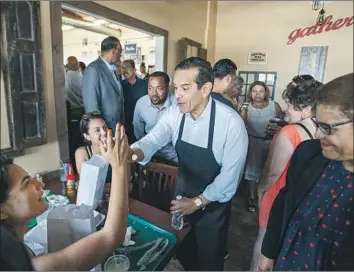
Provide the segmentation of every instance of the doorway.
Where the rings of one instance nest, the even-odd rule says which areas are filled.
[[[52,33],[52,49],[54,84],[54,90],[56,114],[57,137],[59,144],[59,152],[61,161],[70,161],[69,151],[66,103],[64,96],[64,88],[65,76],[63,66],[57,64],[66,64],[63,62],[68,55],[73,55],[75,45],[80,47],[77,52],[79,61],[85,60],[87,65],[98,57],[99,53],[101,40],[94,38],[88,34],[92,32],[94,36],[105,37],[112,35],[117,36],[121,41],[123,49],[122,59],[134,59],[138,65],[143,61],[154,70],[167,71],[168,31],[98,4],[90,1],[50,1],[50,17]],[[65,43],[69,38],[66,37],[67,33],[74,30],[84,35],[76,42]],[[72,24],[68,18],[78,20]]]
[[[152,67],[156,70],[163,70],[164,65],[163,50],[164,38],[160,35],[154,34],[127,26],[121,23],[107,19],[96,14],[74,8],[64,4],[62,6],[62,22],[63,50],[64,64],[69,56],[74,56],[80,61],[87,65],[94,61],[101,54],[100,47],[101,41],[108,36],[118,37],[122,45],[122,61],[128,59],[134,60],[139,76],[139,67],[141,63],[145,63],[146,67]]]

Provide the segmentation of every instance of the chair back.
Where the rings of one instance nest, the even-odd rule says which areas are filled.
[[[177,181],[178,171],[178,167],[163,164],[159,163],[150,162],[145,167],[139,166],[138,169],[138,186],[139,190],[138,195],[139,200],[153,206],[168,212],[170,211],[170,202],[174,199],[175,195]]]

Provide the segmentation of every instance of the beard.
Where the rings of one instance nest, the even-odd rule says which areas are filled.
[[[167,95],[164,96],[166,97],[160,98],[156,96],[150,97],[150,99],[153,105],[160,105],[164,104],[167,98]]]

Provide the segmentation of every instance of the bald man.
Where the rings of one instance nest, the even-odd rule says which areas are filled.
[[[79,63],[76,57],[70,56],[67,60],[67,68],[68,70],[65,76],[65,96],[66,100],[70,103],[70,120],[80,120],[82,115],[84,114],[84,110],[82,94],[82,75],[79,70]]]

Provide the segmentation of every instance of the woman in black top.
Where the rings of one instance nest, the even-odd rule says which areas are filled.
[[[86,144],[76,150],[75,155],[76,167],[79,175],[80,175],[82,166],[84,162],[89,160],[93,155],[101,155],[100,144],[101,142],[105,143],[107,140],[107,134],[108,128],[106,123],[102,116],[99,112],[91,112],[83,115],[80,123],[80,131],[84,139]],[[107,174],[106,183],[110,183],[112,175],[111,167],[109,167]]]
[[[320,270],[354,270],[354,194],[353,173],[354,169],[353,130],[353,88],[354,74],[352,73],[332,80],[319,89],[315,97],[317,102],[315,122],[317,129],[315,136],[317,140],[306,141],[299,145],[293,155],[288,169],[286,186],[281,190],[276,199],[271,210],[266,233],[263,241],[259,266],[260,271],[307,270],[311,271]]]

